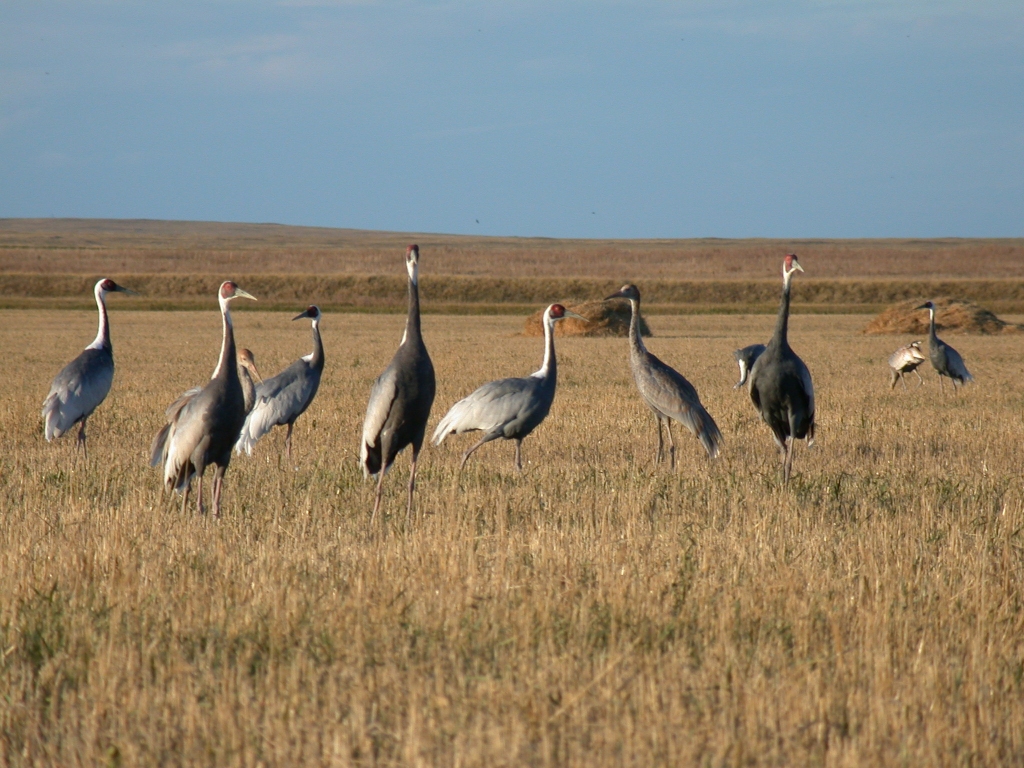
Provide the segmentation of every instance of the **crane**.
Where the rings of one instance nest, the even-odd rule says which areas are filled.
[[[165,487],[183,494],[182,513],[186,508],[193,476],[198,474],[197,511],[203,513],[203,477],[206,467],[211,464],[215,467],[213,481],[213,515],[219,518],[223,478],[230,461],[232,448],[237,440],[245,419],[244,395],[237,368],[236,349],[229,303],[236,298],[256,299],[232,281],[225,281],[217,292],[223,327],[222,343],[217,365],[210,380],[199,392],[181,398],[168,409],[168,422],[154,440],[151,452],[151,466],[164,463],[163,478]]]
[[[303,312],[293,317],[293,321],[305,318],[312,319],[313,350],[310,354],[302,357],[276,376],[262,382],[256,389],[254,406],[248,414],[240,436],[235,446],[236,454],[244,451],[250,456],[256,442],[276,425],[287,425],[285,443],[288,460],[291,461],[291,439],[294,423],[307,409],[317,394],[324,366],[323,346],[319,329],[322,314],[318,307],[311,305]]]
[[[763,421],[771,428],[776,443],[783,455],[784,467],[784,483],[788,484],[791,472],[794,440],[807,438],[808,447],[814,443],[815,415],[813,384],[808,368],[790,347],[788,341],[788,323],[792,277],[796,271],[804,271],[795,254],[786,254],[783,263],[783,292],[774,333],[765,350],[755,362],[748,379],[749,394]]]
[[[940,389],[942,389],[942,377],[950,377],[955,393],[957,381],[962,386],[974,380],[967,369],[960,354],[952,347],[941,340],[937,337],[935,320],[936,310],[933,301],[927,301],[916,309],[928,309],[930,318],[929,337],[929,358],[934,368],[939,375]]]
[[[255,404],[255,392],[256,386],[254,378],[258,381],[263,381],[256,366],[253,353],[247,348],[239,348],[237,352],[237,368],[243,392],[244,409],[247,416]],[[202,389],[196,388],[196,393]]]
[[[375,520],[381,500],[384,475],[400,451],[411,444],[412,456],[406,515],[407,525],[411,515],[417,463],[436,389],[434,369],[421,335],[420,310],[418,287],[419,247],[413,243],[406,250],[406,268],[408,275],[408,314],[402,340],[390,363],[375,381],[371,390],[364,421],[360,450],[360,461],[365,477],[377,475],[376,493],[371,522]]]
[[[891,370],[891,389],[894,389],[898,379],[906,392],[907,387],[903,375],[913,371],[919,380],[919,386],[923,385],[923,379],[917,369],[926,359],[920,348],[922,341],[915,341],[894,351],[888,359],[888,364]]]
[[[757,359],[766,349],[766,345],[762,344],[753,344],[743,348],[735,350],[733,355],[739,367],[740,377],[738,383],[732,388],[737,389],[743,386],[747,381],[749,373]]]
[[[557,368],[554,341],[554,323],[567,317],[587,320],[559,304],[552,304],[544,312],[542,321],[545,337],[544,357],[541,368],[526,378],[508,378],[486,383],[453,405],[437,426],[432,439],[433,445],[440,445],[448,435],[481,430],[484,435],[464,453],[459,468],[461,472],[471,454],[483,445],[498,438],[515,441],[515,463],[517,470],[522,471],[521,443],[546,417],[554,400],[557,378]]]
[[[723,438],[714,420],[701,404],[697,390],[680,373],[659,359],[645,348],[639,329],[640,307],[640,293],[636,285],[628,284],[606,299],[621,298],[628,299],[631,307],[631,317],[629,333],[630,365],[635,383],[642,397],[653,412],[658,426],[658,448],[655,461],[659,463],[663,460],[664,448],[662,433],[662,423],[668,428],[670,467],[675,469],[675,447],[671,424],[674,419],[683,425],[698,438],[710,458],[718,457]]]
[[[76,445],[81,448],[87,462],[86,425],[87,419],[106,397],[111,387],[114,374],[114,363],[109,333],[109,325],[105,299],[107,293],[118,292],[139,295],[134,291],[119,285],[109,278],[102,278],[94,285],[94,294],[99,316],[98,332],[94,341],[60,371],[53,380],[48,394],[43,403],[42,412],[45,439],[49,442],[69,431],[76,423],[80,424]]]

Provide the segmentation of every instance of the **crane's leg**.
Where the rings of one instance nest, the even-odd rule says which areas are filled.
[[[191,489],[191,479],[187,484],[186,484],[182,499],[181,514],[184,515],[185,513]]]
[[[661,416],[655,415],[658,431],[658,444],[655,462],[656,464],[660,464],[663,459],[663,455],[664,451],[663,446],[662,423]]]
[[[220,519],[221,497],[223,483],[223,479],[226,468],[218,465],[215,469],[213,480],[213,514],[216,519]]]
[[[956,384],[956,379],[952,377],[951,378],[951,382],[954,395],[956,392],[957,387]]]
[[[666,418],[665,421],[665,425],[667,430],[669,442],[670,468],[675,471],[675,446],[672,431],[671,420]]]
[[[197,471],[198,478],[197,497],[197,510],[199,515],[204,515],[205,513],[203,502],[203,473]]]
[[[495,433],[490,432],[485,434],[482,438],[465,452],[460,463],[459,470],[461,472],[471,454],[483,445],[499,436],[501,432]]]
[[[786,442],[786,448],[784,460],[784,485],[788,485],[790,479],[794,445],[795,441],[791,435]]]
[[[76,452],[78,448],[83,449],[85,462],[88,462],[88,454],[86,438],[86,424],[88,416],[87,416],[82,419],[77,437],[77,441]]]
[[[944,391],[944,385],[942,379],[943,378],[941,374],[939,374],[940,391]]]
[[[377,515],[380,506],[382,495],[382,486],[386,467],[382,466],[378,474],[378,478],[377,483],[375,499],[373,510],[371,517],[371,525],[373,524]]]
[[[923,385],[924,381],[917,369],[915,367],[914,372],[915,374],[919,380],[919,387]]]
[[[287,456],[290,463],[292,457],[291,446],[291,440],[293,427],[293,423],[289,423],[288,426],[285,441]]]
[[[408,486],[407,512],[406,517],[406,529],[408,530],[411,519],[413,504],[413,498],[415,487],[415,482],[419,449],[414,447],[413,449],[410,476]]]
[[[521,445],[522,441],[520,438],[516,438],[515,443],[515,461],[516,467],[519,472],[522,472],[521,451]]]

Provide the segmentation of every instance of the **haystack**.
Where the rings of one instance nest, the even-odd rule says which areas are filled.
[[[1024,331],[1024,327],[1003,321],[991,312],[969,301],[943,297],[932,299],[936,307],[936,330],[957,333],[994,334]],[[928,299],[916,299],[894,305],[883,311],[862,330],[866,334],[902,334],[920,336],[929,332],[929,314],[927,310],[915,309]]]
[[[587,318],[586,322],[569,317],[555,324],[555,336],[616,337],[624,337],[628,335],[631,311],[629,301],[615,299],[607,301],[593,301],[567,306],[567,308]],[[524,336],[543,336],[542,316],[544,310],[540,310],[527,318],[524,327]],[[641,314],[640,321],[641,336],[648,337],[653,335]]]

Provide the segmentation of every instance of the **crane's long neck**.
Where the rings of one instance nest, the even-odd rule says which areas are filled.
[[[98,284],[94,291],[95,299],[97,304],[99,317],[98,324],[98,332],[96,338],[87,348],[90,349],[96,349],[111,348],[111,344],[109,336],[109,326],[107,310],[105,305],[104,292]]]
[[[638,299],[630,299],[631,315],[630,321],[629,336],[631,349],[637,353],[645,353],[646,349],[642,339],[640,328],[640,303]]]
[[[409,297],[407,321],[402,342],[410,341],[417,343],[421,341],[420,308],[418,289],[418,279],[411,275],[408,286],[409,290]]]
[[[312,367],[323,370],[324,362],[323,348],[321,336],[319,329],[319,317],[312,320],[313,351],[310,357],[310,363]]]
[[[935,310],[932,306],[929,310],[930,319],[929,336],[929,340],[930,344],[934,344],[937,340],[935,317]]]
[[[543,363],[540,369],[532,375],[536,378],[547,380],[554,382],[557,377],[557,364],[554,343],[554,327],[555,321],[551,317],[549,312],[545,312],[543,320],[545,336],[545,343]]]
[[[233,331],[233,324],[229,309],[228,301],[223,298],[219,298],[223,324],[222,346],[217,366],[211,378],[223,377],[229,379],[238,378],[237,367],[236,349]]]
[[[784,273],[784,282],[782,295],[775,328],[773,336],[773,340],[778,344],[788,345],[788,320],[790,308],[790,303],[792,272]]]

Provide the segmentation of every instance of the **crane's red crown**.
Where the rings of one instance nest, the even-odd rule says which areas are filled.
[[[786,255],[784,260],[785,266],[787,270],[792,268],[792,263],[799,260],[796,254],[791,253]]]
[[[564,317],[565,313],[565,307],[559,304],[553,304],[550,308],[550,316],[553,318],[560,318]]]
[[[419,248],[417,244],[410,244],[407,248],[407,255],[414,253],[418,256],[419,252]]]
[[[111,292],[116,291],[118,287],[116,283],[112,279],[107,278],[102,281],[101,286],[101,290],[107,292]]]
[[[220,288],[220,297],[224,299],[229,299],[233,297],[238,288],[237,284],[232,281],[225,281]]]

